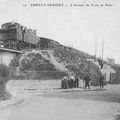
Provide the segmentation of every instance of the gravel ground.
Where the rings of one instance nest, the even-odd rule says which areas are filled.
[[[86,100],[76,99],[66,99],[62,98],[62,99],[57,98],[53,98],[37,96],[31,96],[33,97],[26,98],[21,104],[15,105],[12,107],[0,111],[0,120],[115,120],[116,118],[119,114],[120,107],[119,103],[103,102]]]
[[[92,86],[90,90],[85,90],[80,88],[76,89],[69,89],[65,90],[59,89],[49,89],[45,90],[39,89],[38,85],[36,83],[37,87],[34,84],[33,86],[26,84],[28,86],[16,86],[17,89],[13,89],[11,85],[11,89],[10,89],[12,93],[16,98],[20,98],[25,99],[15,104],[14,105],[13,99],[10,100],[13,105],[9,105],[9,101],[7,101],[3,104],[7,104],[5,108],[7,108],[2,110],[0,106],[0,120],[120,120],[120,85],[109,85],[107,86],[103,89],[99,89],[99,87],[93,87]],[[1,104],[2,106],[2,101]],[[8,109],[7,107],[8,104]]]
[[[80,89],[76,90],[77,89],[69,90],[61,91],[61,92],[59,91],[55,92],[57,91],[53,92],[46,92],[42,95],[45,97],[54,97],[59,98],[74,99],[80,99],[89,100],[102,101],[111,102],[115,102],[120,103],[120,92],[119,92],[120,90],[116,89],[112,90],[114,89],[109,89],[105,88],[107,89],[99,89],[83,90]]]

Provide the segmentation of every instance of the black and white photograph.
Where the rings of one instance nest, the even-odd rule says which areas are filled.
[[[120,7],[120,0],[0,0],[0,120],[120,120],[120,13],[119,15]]]

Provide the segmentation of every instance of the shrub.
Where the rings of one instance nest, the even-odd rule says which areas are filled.
[[[0,86],[5,86],[7,82],[9,79],[9,70],[7,66],[3,64],[0,64]]]

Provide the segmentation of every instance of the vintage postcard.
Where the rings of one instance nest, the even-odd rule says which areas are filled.
[[[120,50],[120,1],[118,0],[0,0],[0,120],[120,120],[120,56],[119,52]]]

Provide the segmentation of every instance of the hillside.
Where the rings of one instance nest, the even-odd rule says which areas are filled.
[[[93,57],[88,54],[80,51],[73,48],[63,46],[59,47],[56,47],[54,48],[54,52],[55,58],[56,58],[58,62],[63,63],[64,63],[65,67],[70,71],[75,73],[79,76],[80,76],[81,79],[83,79],[86,73],[89,73],[90,75],[90,77],[93,82],[93,84],[98,84],[98,80],[100,73],[101,75],[101,71],[100,69],[94,62],[90,62],[90,64],[84,60],[87,58]]]
[[[73,48],[64,46],[58,43],[56,44],[53,42],[51,46],[52,46],[51,48],[44,50],[34,50],[24,51],[21,55],[17,56],[12,60],[10,64],[11,74],[11,78],[14,79],[61,79],[65,74],[69,74],[72,72],[78,75],[82,79],[84,78],[85,74],[89,72],[91,79],[93,82],[93,84],[97,84],[98,82],[98,78],[101,73],[101,71],[99,67],[95,64],[92,61],[90,64],[87,62],[85,62],[85,59],[91,57],[89,54],[82,52]]]
[[[10,66],[11,71],[13,71],[11,75],[11,78],[14,79],[58,79],[64,76],[66,71],[67,72],[68,72],[67,68],[63,67],[65,66],[61,64],[56,61],[52,54],[52,51],[48,50],[50,51],[40,50],[33,50],[31,51],[27,51],[21,55],[19,56],[17,56],[11,61]]]

